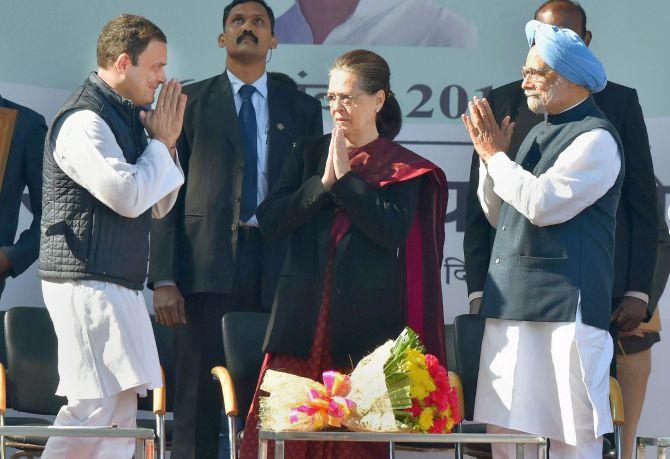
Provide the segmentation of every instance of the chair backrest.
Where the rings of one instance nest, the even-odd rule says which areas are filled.
[[[465,419],[469,420],[473,419],[475,397],[476,393],[482,338],[484,331],[485,319],[472,314],[464,314],[455,318],[454,325],[454,336],[456,359],[456,367],[462,382],[465,406]]]
[[[5,342],[5,338],[4,323],[6,311],[4,310],[0,310],[0,361],[7,369],[7,354]]]
[[[223,344],[225,359],[225,365],[234,383],[238,409],[238,416],[244,418],[248,413],[257,384],[264,356],[262,347],[269,320],[269,314],[263,313],[241,312],[232,312],[225,315],[222,320]]]
[[[456,355],[454,333],[454,324],[452,323],[450,324],[445,324],[445,337],[446,351],[447,369],[457,374],[458,372],[456,361]]]
[[[15,307],[6,311],[4,326],[8,373],[7,382],[7,398],[8,406],[18,411],[47,415],[56,415],[62,405],[66,404],[66,399],[55,395],[59,380],[57,362],[57,340],[49,314],[45,308]]]
[[[166,410],[169,412],[173,411],[174,393],[174,363],[172,341],[172,328],[157,323],[154,315],[150,316],[155,340],[159,356],[160,363],[165,373],[166,395]],[[145,397],[138,397],[138,410],[153,411],[153,400],[151,396]]]

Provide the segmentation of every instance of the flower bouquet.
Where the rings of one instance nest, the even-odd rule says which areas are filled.
[[[427,354],[416,333],[406,327],[396,340],[387,342],[362,359],[350,375],[329,371],[323,372],[323,383],[282,372],[267,370],[260,388],[270,396],[260,398],[260,428],[268,430],[290,430],[313,431],[330,427],[344,427],[356,431],[449,433],[454,425],[460,422],[457,395],[449,383],[447,371],[433,355]]]

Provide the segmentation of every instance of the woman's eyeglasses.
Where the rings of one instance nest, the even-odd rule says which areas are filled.
[[[359,97],[365,93],[355,94],[344,94],[342,93],[338,94],[332,93],[328,93],[322,98],[326,103],[331,106],[336,106],[338,103],[338,101],[342,103],[342,105],[348,108],[354,105],[355,99]]]

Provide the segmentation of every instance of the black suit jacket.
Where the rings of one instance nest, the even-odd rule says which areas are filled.
[[[351,219],[351,226],[334,252],[328,329],[332,340],[332,354],[336,365],[345,368],[351,361],[356,362],[381,343],[396,337],[403,327],[401,265],[397,250],[403,246],[410,229],[418,199],[420,180],[412,180],[376,189],[351,171],[335,183],[329,192],[324,191],[321,181],[328,153],[330,134],[317,138],[303,139],[287,161],[277,185],[259,208],[257,213],[263,234],[269,239],[290,237],[288,253],[278,285],[264,347],[267,352],[278,352],[305,357],[309,355],[320,309],[331,240],[331,233],[336,208],[340,205]]]
[[[627,291],[636,291],[649,294],[654,274],[658,228],[657,201],[653,168],[647,132],[636,90],[615,83],[609,82],[604,90],[593,95],[599,107],[619,132],[624,150],[625,176],[617,216],[615,248],[613,298],[619,298]],[[477,197],[479,159],[475,152],[472,159],[466,214],[466,224],[464,240],[464,252],[468,293],[482,291],[487,273],[492,245],[495,231],[486,220]],[[543,120],[543,116],[532,113],[528,108],[520,80],[493,90],[488,98],[498,123],[508,114],[516,122],[508,154],[513,160],[521,143],[531,128]]]
[[[0,247],[12,264],[11,272],[0,275],[1,280],[9,275],[15,277],[22,273],[36,260],[39,250],[42,186],[42,163],[44,144],[47,128],[44,117],[30,109],[7,100],[0,97],[0,107],[18,110],[18,114],[0,194]],[[28,187],[31,209],[33,213],[33,219],[29,228],[23,231],[15,244],[15,240],[22,194],[26,186]],[[5,281],[0,280],[0,293]]]
[[[225,72],[220,75],[183,87],[188,97],[182,134],[177,144],[180,161],[185,174],[185,182],[174,207],[166,217],[152,222],[149,285],[161,280],[175,280],[183,295],[201,292],[230,293],[235,271],[235,261],[244,159],[242,134],[239,126],[231,84]],[[278,177],[286,156],[299,137],[322,133],[322,107],[315,99],[297,90],[296,86],[268,73],[269,132],[268,143],[268,178],[270,190]],[[286,241],[281,241],[265,246],[263,268],[263,305],[269,308],[285,251]]]

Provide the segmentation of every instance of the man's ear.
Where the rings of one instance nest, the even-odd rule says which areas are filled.
[[[114,67],[119,75],[124,75],[127,73],[127,69],[132,65],[132,61],[128,53],[120,54],[114,64]]]
[[[272,35],[270,46],[271,49],[276,49],[278,44],[278,41],[276,36],[274,35]]]
[[[225,48],[225,32],[221,32],[223,33],[220,33],[217,39],[218,44],[220,48]]]
[[[587,47],[589,46],[592,39],[592,32],[587,30],[584,36],[584,38],[583,40]]]

